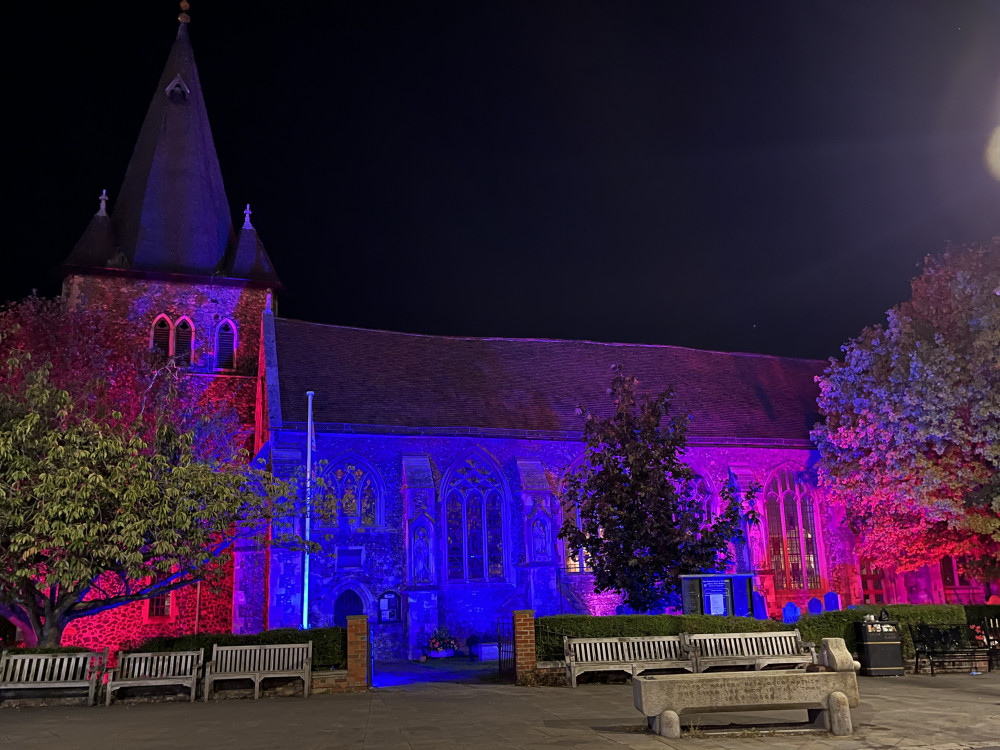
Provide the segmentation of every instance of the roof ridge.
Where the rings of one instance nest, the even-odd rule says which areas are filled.
[[[276,320],[294,323],[346,330],[411,337],[458,341],[480,341],[522,343],[558,343],[583,344],[595,346],[650,349],[663,349],[680,350],[733,357],[761,358],[807,362],[825,363],[829,360],[747,352],[729,352],[720,350],[704,349],[668,344],[656,344],[621,342],[606,342],[587,339],[563,339],[530,337],[462,336],[418,333],[324,323],[281,316],[275,316]]]

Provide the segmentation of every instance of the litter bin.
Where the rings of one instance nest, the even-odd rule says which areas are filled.
[[[869,676],[901,676],[905,674],[899,626],[899,622],[887,621],[868,621],[856,623],[858,644],[860,652],[861,674]]]

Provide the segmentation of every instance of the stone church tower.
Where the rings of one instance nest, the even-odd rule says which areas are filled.
[[[280,282],[246,210],[238,233],[234,229],[190,40],[187,13],[181,13],[178,33],[151,101],[118,195],[101,194],[98,210],[62,266],[64,300],[72,307],[102,310],[124,329],[173,358],[183,374],[185,388],[202,400],[234,406],[244,427],[254,430],[262,313]],[[67,642],[86,644],[102,630],[129,639],[201,630],[230,631],[233,621],[232,592],[211,593],[190,587],[171,594],[169,600],[136,603],[79,621],[67,630]]]

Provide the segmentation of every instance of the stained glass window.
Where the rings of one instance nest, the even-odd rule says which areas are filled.
[[[801,589],[821,589],[821,584],[818,541],[813,503],[806,484],[791,471],[785,470],[774,475],[768,483],[765,493],[765,509],[767,521],[769,555],[774,573],[776,590]]]
[[[471,458],[460,467],[446,489],[446,515],[449,580],[503,580],[505,575],[504,549],[503,495],[501,482],[495,471],[484,462]]]
[[[571,547],[567,544],[565,547],[565,554],[566,568],[568,573],[589,573],[593,571],[588,560],[586,551],[582,548],[578,549]],[[576,475],[578,476],[584,473],[587,467],[582,461],[567,472],[563,480],[563,488],[569,476]],[[576,526],[580,528],[581,521],[578,507],[574,508],[570,511],[564,507],[563,513],[572,512],[575,516]]]
[[[372,470],[356,461],[347,460],[339,463],[325,474],[326,487],[322,490],[323,496],[318,499],[319,511],[316,516],[318,525],[337,526],[338,512],[346,520],[354,520],[356,525],[362,527],[375,527],[380,525],[381,498],[377,483]]]

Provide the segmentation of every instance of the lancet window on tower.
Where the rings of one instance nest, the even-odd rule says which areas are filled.
[[[151,333],[151,348],[155,351],[159,352],[165,356],[170,356],[171,350],[172,333],[173,333],[171,322],[166,316],[160,315],[154,322]]]
[[[174,331],[174,346],[173,357],[176,363],[180,366],[190,366],[192,362],[192,353],[194,337],[194,329],[190,321],[186,318],[182,318],[176,325]]]
[[[236,329],[234,324],[226,319],[218,328],[216,332],[215,351],[215,369],[233,369],[235,365],[236,337]]]

